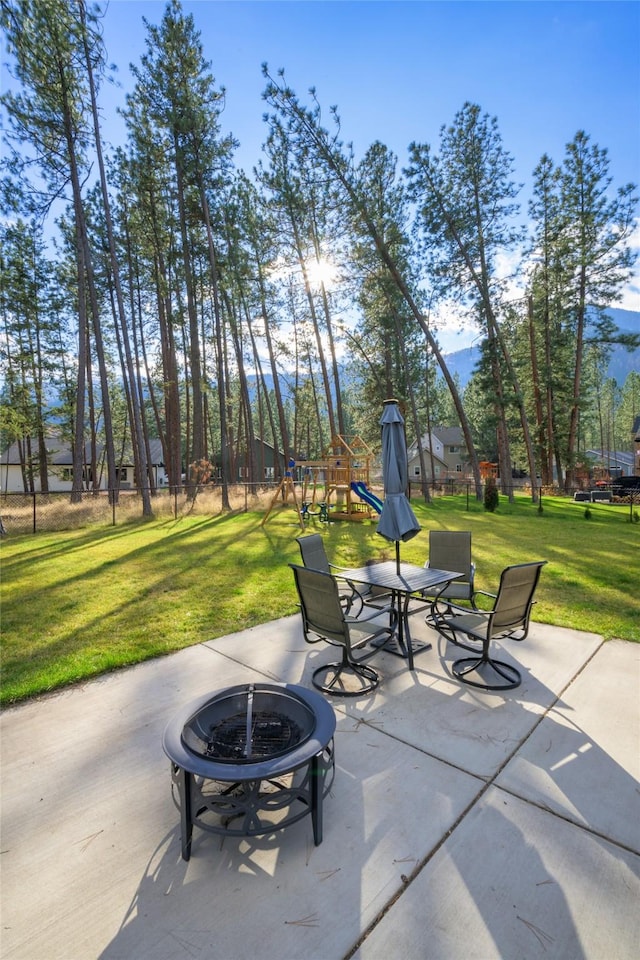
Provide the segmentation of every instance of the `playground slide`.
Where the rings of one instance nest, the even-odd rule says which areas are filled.
[[[360,481],[354,482],[351,483],[351,488],[354,493],[378,513],[382,513],[383,503],[373,492],[369,490],[364,482]]]

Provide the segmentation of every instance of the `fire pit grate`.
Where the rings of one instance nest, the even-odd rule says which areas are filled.
[[[212,697],[191,716],[184,726],[181,739],[187,748],[201,757],[223,763],[243,764],[271,760],[289,753],[310,738],[314,731],[316,723],[315,713],[299,695],[264,684],[250,684],[222,692]]]
[[[289,751],[302,740],[302,730],[296,723],[276,712],[262,712],[249,723],[246,715],[240,714],[222,720],[212,727],[205,751],[205,756],[221,760],[241,761],[249,756],[255,759],[273,757]]]

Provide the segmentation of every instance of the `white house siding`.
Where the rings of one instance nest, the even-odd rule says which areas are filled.
[[[49,456],[48,478],[49,492],[72,492],[72,457],[69,445],[52,439],[47,444]],[[0,456],[0,492],[5,493],[24,493],[24,488],[18,444],[14,443]],[[153,468],[158,486],[167,481],[162,458],[161,444],[159,440],[150,441]],[[134,468],[132,463],[124,463],[120,469],[120,490],[134,489]],[[101,459],[99,450],[98,455],[98,467],[100,479],[99,489],[107,490],[107,475],[105,466],[100,470]],[[35,492],[41,492],[39,471],[35,468],[33,478]],[[86,465],[85,470],[90,472],[90,466]],[[93,490],[93,484],[87,488]]]

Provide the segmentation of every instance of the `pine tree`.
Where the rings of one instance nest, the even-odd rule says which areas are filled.
[[[411,144],[410,149],[410,195],[418,206],[418,222],[437,292],[443,298],[466,302],[480,322],[486,339],[485,352],[491,372],[500,473],[503,490],[512,498],[510,442],[507,421],[509,404],[515,402],[519,411],[522,432],[531,472],[535,476],[535,462],[521,390],[499,322],[504,285],[497,271],[497,255],[517,251],[523,232],[513,221],[518,211],[516,200],[518,188],[512,179],[513,160],[502,145],[496,119],[482,114],[479,106],[467,102],[456,115],[452,125],[441,130],[439,157],[434,154],[429,145]]]
[[[35,0],[6,0],[2,6],[2,25],[5,30],[10,50],[15,58],[15,73],[21,85],[20,92],[3,94],[3,102],[9,113],[13,143],[19,146],[14,155],[14,167],[25,169],[35,154],[46,190],[43,207],[70,186],[72,191],[77,275],[78,343],[77,383],[73,448],[73,471],[72,500],[80,499],[83,487],[86,371],[88,367],[89,317],[91,266],[82,194],[82,180],[86,169],[89,138],[87,123],[87,84],[81,65],[82,34],[74,9],[61,0],[40,3]]]
[[[468,422],[455,385],[438,345],[426,321],[424,314],[412,293],[410,285],[395,262],[386,244],[355,173],[352,156],[345,154],[337,133],[333,137],[323,128],[320,121],[321,113],[316,100],[313,110],[305,109],[299,102],[295,94],[282,80],[276,81],[269,73],[266,64],[262,71],[268,82],[264,97],[274,108],[285,124],[287,136],[302,143],[324,168],[350,210],[352,219],[368,232],[379,256],[399,289],[414,319],[421,328],[452,394],[470,456],[470,465],[473,472],[477,498],[481,497],[481,483],[479,469]],[[336,110],[332,110],[338,129],[339,123]]]
[[[223,506],[228,509],[229,455],[223,339],[219,268],[209,198],[222,183],[225,161],[233,144],[219,136],[219,114],[223,105],[224,92],[216,89],[209,63],[204,60],[200,38],[192,16],[184,16],[178,0],[170,0],[159,28],[146,22],[148,32],[147,49],[139,68],[135,68],[136,89],[129,99],[131,125],[140,114],[140,103],[144,104],[147,117],[168,147],[174,176],[172,186],[177,203],[180,244],[188,321],[188,343],[192,421],[188,461],[198,463],[206,456],[205,413],[205,385],[203,381],[203,350],[197,302],[196,250],[202,244],[208,260],[207,282],[212,298],[222,473]]]
[[[566,455],[567,469],[565,480],[566,490],[573,486],[573,470],[578,447],[580,413],[582,402],[582,382],[588,308],[592,307],[595,336],[604,341],[612,339],[612,332],[605,318],[605,310],[619,298],[624,284],[628,280],[635,257],[629,243],[638,201],[634,185],[628,184],[618,190],[611,196],[608,152],[591,143],[588,135],[580,130],[567,147],[561,175],[560,201],[563,218],[563,241],[567,257],[568,288],[564,301],[566,315],[572,330],[575,350]]]

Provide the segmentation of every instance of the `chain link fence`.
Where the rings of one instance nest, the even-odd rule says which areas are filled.
[[[71,502],[70,492],[34,493],[0,493],[0,517],[4,535],[17,535],[68,530],[94,526],[115,526],[142,518],[142,498],[139,492],[120,490],[116,502],[105,490],[96,492],[84,491],[77,502]],[[198,489],[195,498],[189,495],[186,487],[162,487],[150,498],[154,519],[177,519],[189,515],[216,516],[223,514],[222,487],[218,484],[206,484]],[[276,481],[259,483],[239,483],[228,486],[229,506],[235,512],[267,512],[272,505],[279,485]],[[475,499],[475,485],[467,479],[448,479],[441,482],[428,482],[429,495],[433,497],[447,496],[460,498],[467,510]],[[299,506],[313,504],[312,510],[302,512],[311,519],[322,513],[316,506],[325,501],[322,485],[314,492],[313,484],[295,483]],[[414,482],[410,487],[410,496],[417,498],[422,497],[422,486]],[[375,483],[372,490],[382,500],[384,495],[381,483]],[[322,519],[331,519],[332,500]],[[293,502],[289,501],[290,509],[295,509]],[[531,492],[523,487],[519,492]],[[288,505],[284,497],[281,504]]]
[[[117,499],[109,497],[108,491],[103,490],[98,492],[84,491],[75,503],[68,492],[34,493],[4,493],[0,495],[0,517],[4,535],[19,535],[77,529],[92,526],[116,526],[142,518],[143,503],[141,494],[136,491],[119,491]],[[185,487],[175,488],[163,487],[151,496],[151,506],[154,518],[178,518],[188,515],[218,516],[223,512],[221,486],[207,485],[198,489],[195,498],[189,495]],[[238,484],[228,486],[229,504],[232,510],[244,512],[251,510],[267,509],[275,490],[274,484]]]

